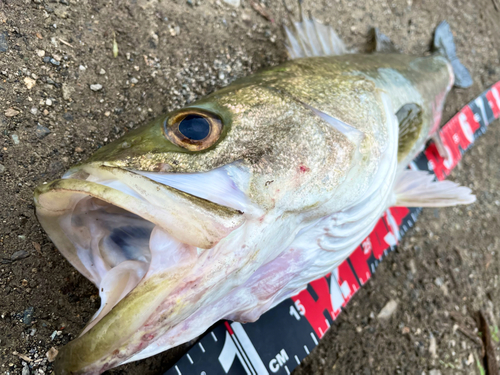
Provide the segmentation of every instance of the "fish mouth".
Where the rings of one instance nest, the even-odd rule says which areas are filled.
[[[242,225],[245,221],[243,192],[231,184],[232,180],[225,171],[215,171],[196,174],[176,174],[158,174],[126,170],[101,164],[89,164],[72,169],[61,179],[39,186],[34,193],[38,219],[58,249],[78,270],[98,287],[101,298],[101,306],[79,337],[60,350],[55,366],[56,374],[100,373],[125,361],[145,348],[154,335],[143,328],[168,295],[174,291],[182,277],[204,251],[212,248]],[[216,181],[216,185],[231,189],[231,194],[222,195],[217,187],[202,185]],[[193,185],[193,180],[202,184]]]

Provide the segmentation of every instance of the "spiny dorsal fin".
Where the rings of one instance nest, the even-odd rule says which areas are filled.
[[[373,31],[374,48],[374,52],[383,53],[399,53],[399,52],[389,37],[382,33],[378,28],[374,28]]]
[[[423,122],[422,119],[422,110],[420,106],[414,103],[409,103],[404,105],[398,110],[396,114],[399,124],[398,156],[398,161],[403,160],[411,150],[416,141],[417,141],[420,134]]]
[[[436,181],[435,176],[425,171],[405,170],[399,173],[401,174],[397,177],[394,191],[396,196],[396,202],[395,206],[416,207],[442,207],[453,206],[461,204],[469,204],[475,202],[476,198],[472,193],[471,189],[459,185],[450,181]]]
[[[308,18],[302,13],[302,22],[293,22],[291,27],[283,26],[288,39],[286,47],[291,59],[316,56],[329,56],[346,54],[348,51],[343,42],[338,36],[332,27],[324,25],[314,18]]]

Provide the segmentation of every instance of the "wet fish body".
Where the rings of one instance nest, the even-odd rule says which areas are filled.
[[[102,306],[80,336],[60,350],[55,367],[57,374],[100,373],[119,364],[142,359],[195,338],[221,318],[244,322],[257,320],[260,315],[340,264],[371,231],[384,210],[393,205],[418,202],[418,206],[443,206],[473,202],[470,190],[448,182],[433,182],[423,172],[406,170],[406,166],[439,128],[444,100],[454,81],[454,66],[443,56],[414,57],[397,54],[345,54],[326,56],[336,50],[345,53],[345,48],[329,28],[312,21],[316,37],[299,32],[306,22],[289,31],[290,54],[315,56],[296,59],[239,80],[197,102],[166,115],[100,149],[84,164],[74,167],[60,179],[36,189],[37,214],[42,225],[63,255],[100,289]]]

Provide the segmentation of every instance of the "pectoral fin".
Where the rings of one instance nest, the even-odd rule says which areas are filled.
[[[420,106],[414,103],[408,103],[401,107],[396,114],[399,124],[398,154],[398,162],[404,159],[411,150],[418,139],[421,131],[423,122],[422,119],[422,110]]]
[[[405,170],[400,173],[396,180],[395,189],[396,201],[395,206],[418,207],[442,207],[453,206],[463,204],[469,204],[475,202],[476,198],[472,193],[471,189],[459,185],[451,181],[436,181],[435,176],[425,171]]]

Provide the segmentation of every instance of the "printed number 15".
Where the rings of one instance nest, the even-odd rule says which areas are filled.
[[[295,305],[291,305],[289,311],[290,315],[296,318],[296,320],[300,320],[300,316],[304,316],[306,312],[305,307],[301,304],[300,300],[296,300],[295,303]]]

